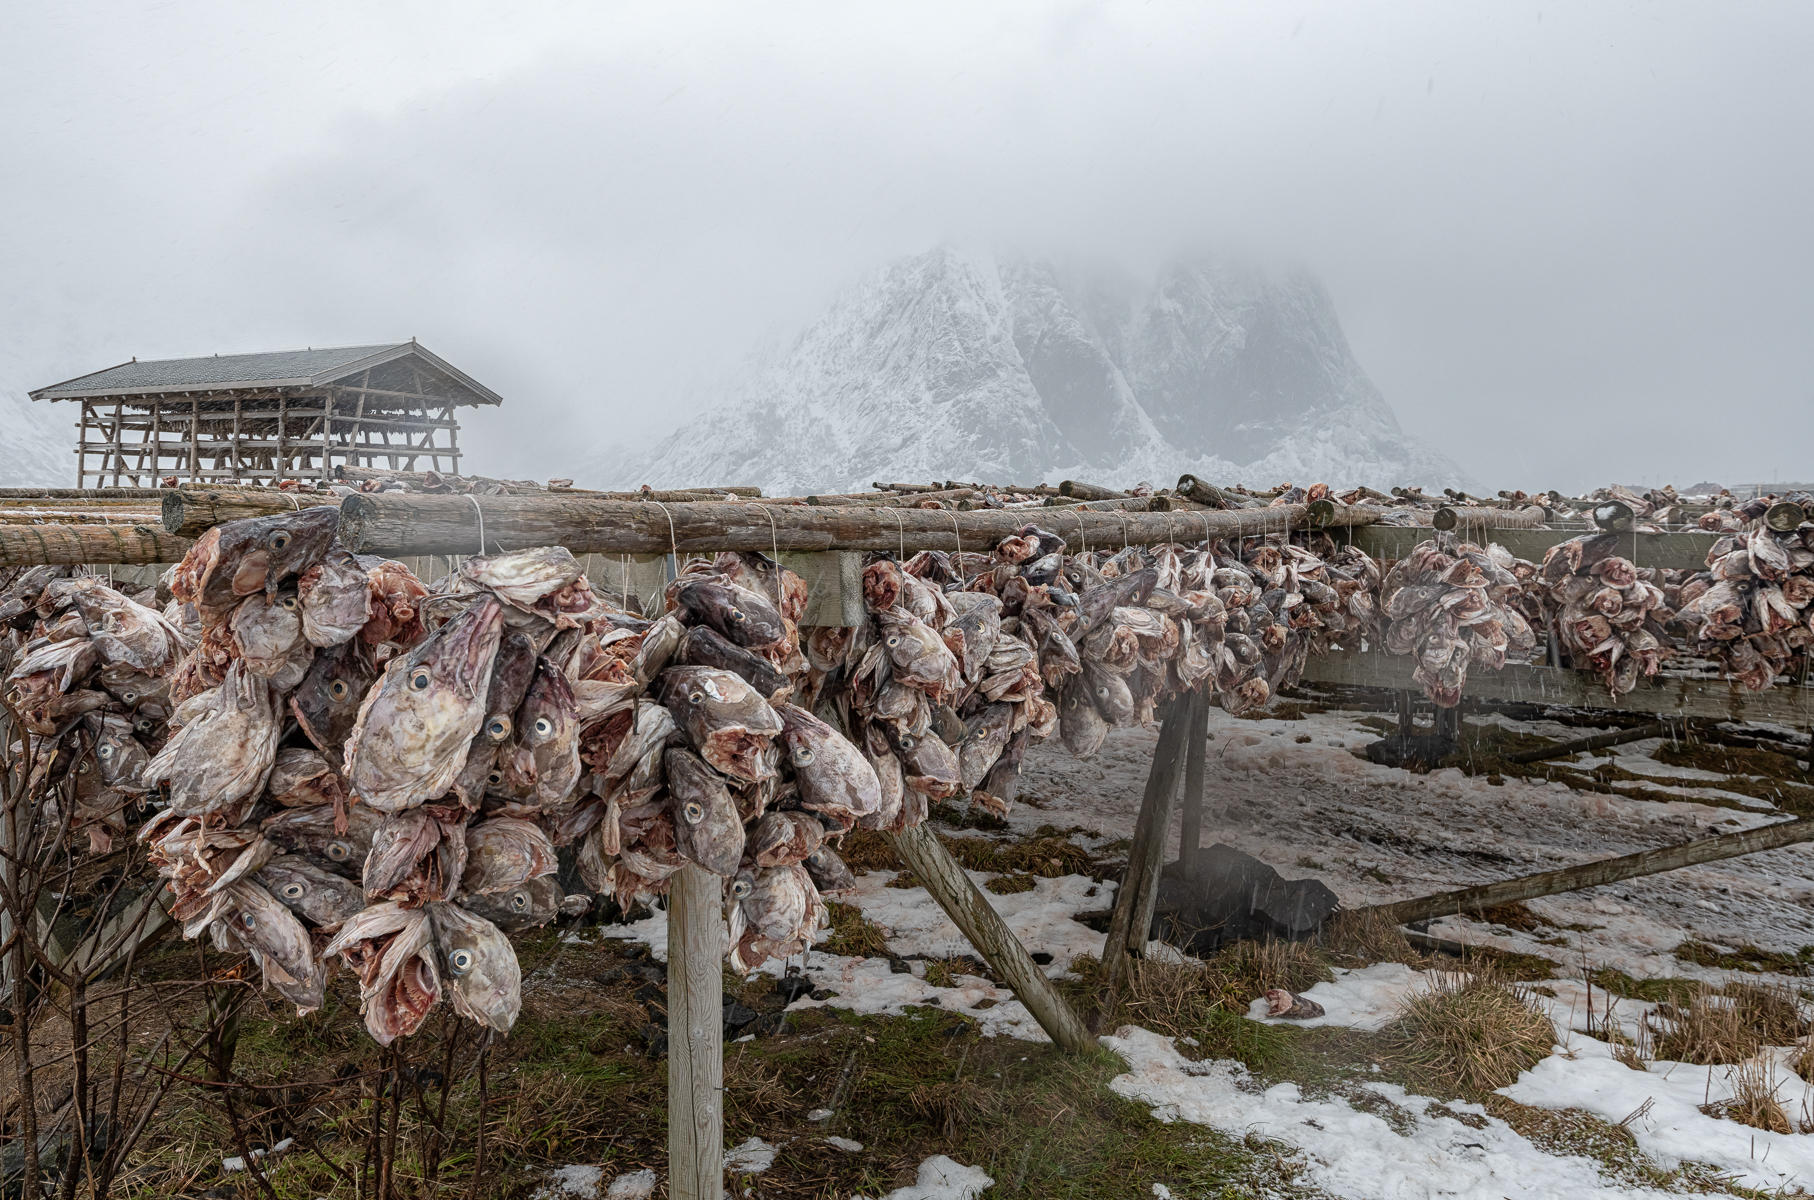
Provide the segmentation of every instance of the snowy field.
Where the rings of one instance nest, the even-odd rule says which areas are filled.
[[[1309,1195],[1395,1200],[1400,1197],[1514,1198],[1798,1194],[1814,1187],[1814,1135],[1764,1132],[1702,1111],[1733,1094],[1733,1069],[1654,1060],[1639,1071],[1614,1059],[1611,1045],[1582,1032],[1589,1007],[1607,1004],[1581,984],[1582,967],[1612,967],[1638,977],[1735,978],[1670,955],[1685,938],[1790,951],[1814,940],[1814,850],[1801,846],[1530,903],[1547,928],[1524,932],[1462,919],[1437,922],[1432,933],[1548,957],[1558,965],[1540,1000],[1556,1028],[1554,1051],[1499,1094],[1535,1109],[1576,1110],[1628,1131],[1643,1159],[1666,1170],[1686,1161],[1706,1165],[1739,1191],[1662,1191],[1592,1158],[1543,1148],[1476,1104],[1438,1103],[1381,1080],[1358,1079],[1347,1095],[1255,1080],[1239,1062],[1193,1059],[1169,1038],[1129,1025],[1101,1039],[1126,1065],[1111,1089],[1149,1108],[1157,1121],[1191,1123],[1288,1147]],[[1299,720],[1239,720],[1211,711],[1206,842],[1227,841],[1293,876],[1321,877],[1351,907],[1652,847],[1779,819],[1756,801],[1721,789],[1725,777],[1657,762],[1650,741],[1619,748],[1617,764],[1681,794],[1662,802],[1592,794],[1515,778],[1496,785],[1449,769],[1422,776],[1365,762],[1355,751],[1378,736],[1357,713],[1318,714]],[[764,971],[805,970],[822,998],[800,997],[794,1008],[827,1005],[883,1015],[929,1005],[974,1017],[984,1036],[1046,1040],[1013,994],[980,977],[958,974],[935,986],[924,962],[971,952],[922,888],[893,886],[894,871],[864,873],[850,902],[885,932],[891,959],[843,957],[817,950]],[[1077,839],[1091,849],[1131,833],[1155,737],[1149,730],[1117,732],[1094,761],[1078,762],[1054,744],[1028,755],[1025,798],[1011,816],[1011,839],[1048,824],[1090,830]],[[1075,918],[1111,905],[1114,885],[1075,875],[1037,881],[1031,890],[991,898],[1029,949],[1052,956],[1046,972],[1062,977],[1078,955],[1099,953],[1103,937]],[[1327,1013],[1312,1024],[1379,1030],[1431,981],[1424,971],[1384,962],[1345,972],[1306,991]],[[992,1181],[979,1170],[937,1155],[888,1200],[986,1197]],[[614,1178],[574,1166],[546,1181],[542,1197],[649,1196],[657,1184],[649,1171]],[[1792,1069],[1790,1048],[1768,1048],[1759,1056],[1792,1120],[1808,1118],[1814,1099]],[[638,940],[665,959],[665,918],[568,935]],[[759,1177],[776,1148],[758,1139],[726,1153],[738,1173]],[[1655,1006],[1621,999],[1611,1018],[1632,1035]],[[1164,1183],[1131,1181],[1129,1195],[1171,1196]],[[1582,731],[1526,723],[1525,729],[1567,738]],[[1247,1019],[1270,1022],[1257,999]],[[861,1143],[821,1138],[857,1153]]]

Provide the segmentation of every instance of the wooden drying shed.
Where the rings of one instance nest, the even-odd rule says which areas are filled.
[[[129,362],[32,391],[32,400],[78,402],[77,487],[154,487],[171,476],[184,483],[273,483],[286,478],[331,478],[336,466],[414,469],[419,462],[436,471],[459,472],[457,408],[501,403],[498,395],[413,340],[389,344]]]

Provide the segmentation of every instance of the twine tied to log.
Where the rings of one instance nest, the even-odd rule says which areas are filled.
[[[475,495],[467,492],[466,497],[475,509],[478,521],[478,535],[479,545],[478,554],[482,557],[485,553],[485,539],[483,511]]]
[[[890,507],[882,510],[889,513],[895,520],[897,524],[897,532],[899,539],[899,559],[903,564],[906,560],[903,519],[899,509]]]

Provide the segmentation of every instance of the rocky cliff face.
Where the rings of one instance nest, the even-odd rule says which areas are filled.
[[[847,290],[790,343],[759,358],[716,406],[643,453],[610,452],[602,473],[610,484],[754,483],[776,492],[846,490],[881,479],[962,479],[1028,483],[1074,474],[1109,483],[1167,482],[1186,469],[1219,480],[1269,485],[1278,481],[1442,485],[1461,481],[1455,465],[1410,438],[1355,360],[1327,294],[1307,273],[1279,275],[1215,260],[1179,259],[1148,280],[1065,268],[1046,260],[988,258],[943,247],[893,263]]]

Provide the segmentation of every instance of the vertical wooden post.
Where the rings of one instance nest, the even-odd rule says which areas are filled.
[[[272,485],[274,486],[288,474],[289,457],[287,447],[287,393],[280,392],[278,396],[276,449]]]
[[[1184,781],[1180,858],[1188,871],[1193,869],[1194,861],[1201,847],[1205,799],[1207,724],[1209,699],[1206,687],[1201,687],[1192,693],[1191,710]]]
[[[111,450],[113,485],[117,488],[121,483],[121,472],[123,465],[122,425],[124,406],[124,401],[116,400],[114,413],[109,438]]]
[[[722,1200],[724,1171],[722,1109],[722,966],[726,948],[721,879],[689,862],[672,879],[668,909],[669,1197],[673,1200]]]
[[[199,398],[192,397],[190,403],[190,412],[188,436],[189,479],[191,483],[197,482],[199,469]]]
[[[148,486],[154,487],[159,486],[162,467],[162,428],[161,423],[162,401],[154,399],[150,405],[151,413],[152,471]]]
[[[232,434],[233,447],[232,451],[233,473],[236,482],[244,482],[242,436],[243,398],[236,392],[234,399]]]
[[[1155,896],[1181,769],[1189,703],[1183,698],[1175,698],[1166,710],[1135,829],[1126,872],[1116,898],[1103,950],[1104,986],[1111,999],[1105,1003],[1105,1011],[1118,990],[1131,953],[1145,946],[1147,929],[1136,925],[1138,911],[1145,909],[1150,924],[1153,901],[1146,898],[1150,890]]]
[[[1407,739],[1414,734],[1413,702],[1411,692],[1407,689],[1399,689],[1395,694],[1395,700],[1399,725],[1398,731],[1400,736]]]
[[[1085,1053],[1095,1045],[1084,1023],[1041,971],[1024,946],[926,823],[886,836],[898,854],[986,962],[1006,982],[1055,1043],[1072,1052]]]
[[[332,477],[331,457],[332,411],[334,392],[331,388],[321,399],[323,411],[321,430],[322,458],[320,466],[320,478],[329,481]]]
[[[81,414],[78,425],[78,446],[77,450],[78,474],[75,486],[79,489],[86,486],[86,467],[88,436],[91,425],[91,401],[85,398],[81,402]]]

